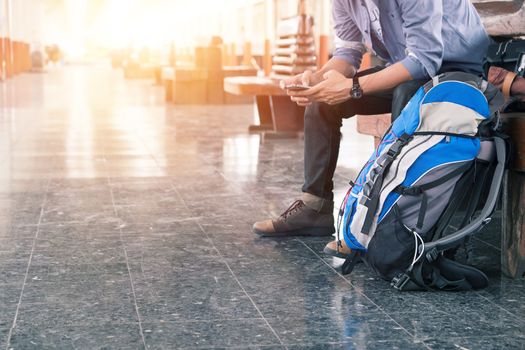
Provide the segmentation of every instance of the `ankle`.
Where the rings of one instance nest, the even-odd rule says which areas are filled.
[[[304,204],[311,209],[317,211],[315,212],[329,214],[333,213],[334,205],[334,201],[330,200],[308,193],[304,192],[301,198]]]

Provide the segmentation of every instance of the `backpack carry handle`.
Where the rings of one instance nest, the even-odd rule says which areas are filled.
[[[424,253],[426,258],[429,262],[436,260],[440,252],[447,250],[456,246],[467,237],[472,235],[479,231],[484,226],[490,222],[490,217],[494,210],[498,200],[504,174],[506,163],[507,154],[506,143],[501,137],[494,137],[494,142],[496,149],[497,164],[491,184],[487,200],[479,216],[469,224],[455,233],[442,238],[433,242],[425,243]]]

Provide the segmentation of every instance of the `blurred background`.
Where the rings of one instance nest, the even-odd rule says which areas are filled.
[[[228,0],[224,1],[204,0],[199,1],[185,0],[166,1],[162,0],[0,0],[0,38],[4,38],[0,49],[3,63],[2,79],[16,71],[28,69],[31,61],[37,66],[48,63],[86,62],[112,58],[115,66],[127,60],[139,60],[143,64],[165,64],[176,55],[182,61],[191,61],[196,46],[208,44],[213,36],[220,37],[230,56],[242,56],[248,41],[251,46],[251,54],[255,57],[263,55],[265,40],[276,38],[277,19],[295,16],[298,10],[298,0]],[[313,15],[317,22],[314,30],[319,34],[329,31],[329,12],[330,0],[311,0],[306,5],[308,13]],[[30,54],[32,59],[26,57],[19,67],[11,67],[11,56],[26,56]]]
[[[311,16],[313,25],[306,32],[295,29],[296,34],[309,34],[314,38],[317,67],[325,62],[332,48],[331,11],[331,0],[227,0],[221,1],[203,0],[0,0],[0,79],[4,80],[14,74],[34,68],[41,68],[47,64],[60,64],[111,60],[114,67],[130,67],[129,76],[152,76],[155,65],[160,76],[159,66],[194,65],[198,57],[195,48],[212,45],[221,47],[222,66],[251,65],[263,71],[265,76],[270,75],[274,48],[282,46],[276,42],[281,36],[290,37],[290,30],[283,30],[283,20],[298,16],[303,6],[304,14]],[[486,14],[494,18],[494,10],[515,6],[518,1],[490,0],[472,0],[482,11],[484,6],[493,10]]]

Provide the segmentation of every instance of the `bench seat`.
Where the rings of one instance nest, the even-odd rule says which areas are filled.
[[[374,137],[374,147],[377,147],[382,137],[391,125],[391,113],[386,114],[370,115],[357,115],[357,131],[362,134],[369,135]]]

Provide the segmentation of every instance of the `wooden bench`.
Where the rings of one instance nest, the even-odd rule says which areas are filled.
[[[372,115],[357,115],[357,131],[362,134],[369,135],[374,137],[374,147],[378,146],[382,137],[391,125],[391,113],[386,114]]]
[[[525,180],[525,145],[524,141],[525,131],[525,112],[502,115],[507,133],[510,137],[513,147],[513,157],[504,182],[503,193],[502,222],[501,261],[502,273],[514,278],[525,277]],[[475,3],[488,33],[493,36],[523,36],[525,32],[525,0],[514,0],[513,1],[485,2]]]
[[[502,201],[503,201],[502,214],[502,235],[501,248],[502,250],[501,261],[502,270],[506,275],[514,278],[519,277],[525,277],[525,143],[524,139],[525,131],[525,112],[502,115],[504,122],[506,132],[510,137],[512,144],[513,153],[509,169],[507,172],[504,183]]]
[[[229,94],[224,88],[224,78],[232,76],[257,76],[257,69],[251,66],[223,66],[223,57],[222,46],[195,47],[195,61],[194,65],[182,67],[178,66],[169,66],[163,67],[160,74],[161,83],[165,89],[166,102],[172,102],[176,104],[193,104],[197,103],[202,104],[249,103],[253,102],[250,98]]]
[[[295,136],[303,130],[304,122],[304,108],[299,106],[291,101],[284,91],[279,86],[279,82],[271,78],[253,77],[231,77],[225,79],[224,84],[225,90],[231,94],[254,96],[260,120],[260,125],[250,125],[249,131],[273,131],[273,136],[280,137],[284,137]]]
[[[124,64],[123,70],[124,68],[124,77],[127,79],[136,79],[140,80],[145,79],[150,79],[154,78],[154,72],[155,66],[150,64],[129,61]]]
[[[524,0],[510,0],[488,1],[472,0],[478,12],[488,33],[493,36],[515,37],[524,35],[525,31],[525,4]]]

